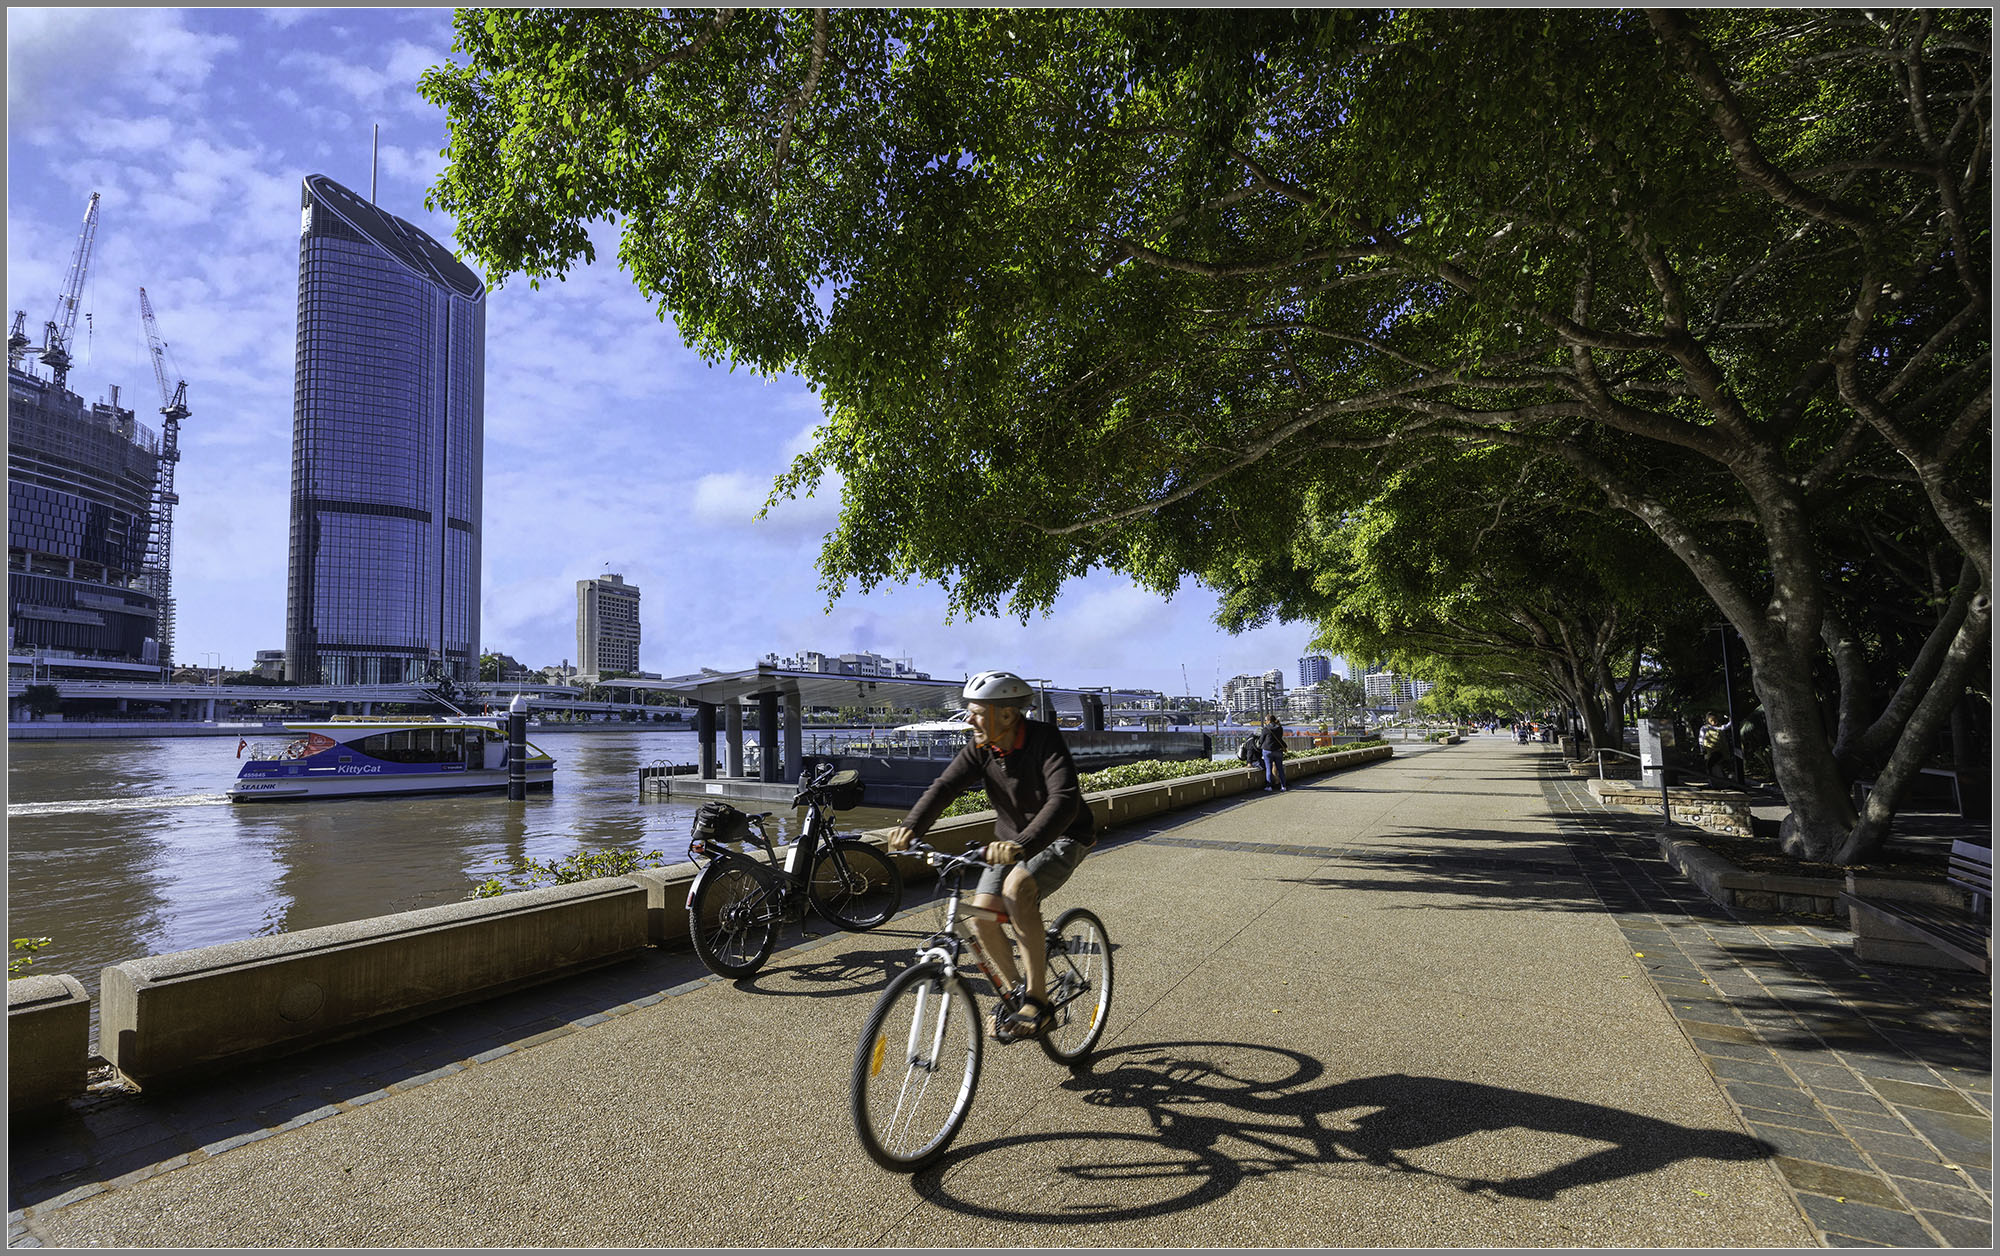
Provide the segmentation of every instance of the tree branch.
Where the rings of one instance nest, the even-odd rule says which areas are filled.
[[[772,195],[759,216],[767,222],[775,207],[776,192],[787,159],[797,116],[814,94],[824,64],[828,30],[828,11],[824,8],[814,9],[814,32],[810,63],[804,83],[791,101],[776,145],[769,183]]]
[[[739,10],[724,8],[715,11],[707,30],[688,47],[663,54],[644,66],[624,76],[619,83],[620,92],[649,78],[667,65],[696,57],[723,31]]]
[[[1856,207],[1806,191],[1768,161],[1757,144],[1736,97],[1704,45],[1695,38],[1679,10],[1647,10],[1647,17],[1660,40],[1676,53],[1699,94],[1709,102],[1711,116],[1742,176],[1776,201],[1810,217],[1872,238],[1877,226]]]

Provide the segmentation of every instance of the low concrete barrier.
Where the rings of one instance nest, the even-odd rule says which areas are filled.
[[[132,961],[103,970],[99,1052],[141,1087],[198,1078],[240,1061],[267,1058],[344,1038],[615,960],[646,946],[679,946],[688,943],[686,899],[698,866],[685,862],[623,876],[527,891]],[[1110,829],[1171,810],[1262,788],[1262,767],[1227,767],[1205,774],[1087,794],[1098,827]],[[926,836],[931,846],[954,852],[992,841],[997,816],[991,810],[943,819]],[[1292,781],[1392,756],[1385,745],[1291,759],[1285,767]],[[901,855],[897,865],[908,879],[929,874],[921,860]],[[61,978],[75,986],[75,1012],[87,1020],[87,1002],[73,979]],[[880,847],[886,834],[879,831],[851,835]],[[71,1054],[83,1061],[84,1045],[78,1041]]]
[[[8,980],[7,1049],[11,1115],[29,1114],[53,1107],[85,1091],[89,1064],[89,1000],[81,983],[69,974],[31,976]]]
[[[220,1065],[284,1054],[612,961],[639,951],[647,944],[646,892],[637,882],[617,877],[515,893],[131,961],[103,970],[99,1050],[122,1073],[143,1087],[215,1071]]]

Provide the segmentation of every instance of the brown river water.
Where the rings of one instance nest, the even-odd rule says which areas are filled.
[[[639,798],[638,768],[656,761],[691,762],[697,746],[693,732],[632,730],[599,732],[532,731],[529,739],[558,760],[554,789],[510,804],[504,794],[232,804],[224,794],[239,768],[234,737],[9,742],[6,846],[8,938],[52,937],[29,972],[74,975],[96,999],[101,969],[126,960],[461,901],[514,858],[559,859],[581,850],[626,849],[684,859],[695,803]],[[888,825],[896,813],[857,808],[838,817],[842,831]],[[795,813],[775,807],[778,827],[791,834]]]

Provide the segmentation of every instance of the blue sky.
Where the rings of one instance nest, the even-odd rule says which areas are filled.
[[[91,191],[103,202],[69,385],[91,401],[122,387],[121,402],[156,420],[158,401],[137,305],[143,285],[189,392],[192,417],[182,427],[174,558],[179,661],[248,667],[256,649],[283,647],[300,180],[321,172],[367,195],[372,125],[381,125],[377,203],[453,245],[452,224],[422,205],[443,164],[444,118],[414,90],[419,74],[450,56],[451,9],[8,9],[7,310],[26,309],[31,327],[48,319]],[[920,585],[848,593],[827,610],[813,561],[837,511],[837,484],[755,521],[772,481],[807,444],[821,413],[802,382],[707,366],[651,308],[616,264],[615,230],[601,232],[598,264],[535,291],[518,279],[488,295],[482,643],[536,667],[575,658],[575,580],[614,570],[642,588],[642,667],[668,675],[749,666],[766,652],[875,650],[943,677],[1000,666],[1061,684],[1151,688],[1208,695],[1220,677],[1281,668],[1292,686],[1311,625],[1276,625],[1232,638],[1213,625],[1214,594],[1191,584],[1169,602],[1102,571],[1070,586],[1049,617],[946,623],[943,592]]]

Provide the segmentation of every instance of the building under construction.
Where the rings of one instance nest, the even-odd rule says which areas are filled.
[[[9,340],[8,443],[8,640],[10,669],[53,677],[130,676],[171,666],[171,598],[167,590],[167,547],[173,498],[171,490],[178,420],[186,415],[184,387],[162,408],[169,435],[165,440],[120,404],[116,385],[109,400],[87,403],[67,387],[75,316],[96,223],[97,196],[92,196],[54,317],[45,324],[40,346],[25,334],[25,314],[17,313]],[[158,373],[162,350],[141,293]]]

